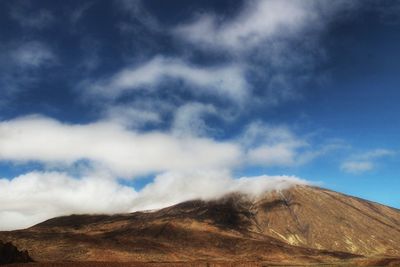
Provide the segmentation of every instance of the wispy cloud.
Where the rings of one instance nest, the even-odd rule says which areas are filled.
[[[205,123],[204,116],[211,115],[216,115],[217,110],[213,105],[207,104],[209,105],[198,103],[187,103],[177,109],[175,113],[173,122],[172,127],[173,132],[179,136],[207,136],[212,129]]]
[[[86,2],[81,5],[73,10],[70,14],[70,20],[73,25],[75,25],[83,18],[85,14],[94,4],[94,2]]]
[[[184,25],[178,26],[175,30],[176,34],[196,45],[241,51],[245,49],[250,49],[269,38],[275,38],[282,35],[290,35],[302,28],[306,23],[312,21],[317,15],[310,4],[312,2],[268,0],[270,1],[248,1],[241,12],[238,16],[226,22],[221,23],[217,16],[209,14],[200,15],[194,22]]]
[[[6,103],[22,90],[23,90],[35,83],[40,77],[41,70],[53,66],[58,63],[58,59],[56,55],[50,47],[44,43],[36,40],[32,40],[30,41],[22,41],[9,43],[5,44],[1,43],[2,49],[0,52],[0,84],[2,92],[2,98],[0,101],[4,101]]]
[[[155,90],[163,83],[171,79],[185,82],[185,87],[196,95],[208,94],[223,97],[228,97],[236,101],[240,101],[246,97],[248,88],[247,83],[244,77],[244,71],[238,66],[231,65],[211,67],[203,67],[194,65],[178,59],[161,57],[159,56],[139,66],[126,68],[113,75],[112,77],[93,84],[89,82],[85,83],[85,86],[89,87],[90,93],[97,95],[99,94],[108,97],[113,98],[117,97],[126,92],[134,90]]]
[[[174,29],[174,33],[181,38],[190,42],[196,46],[200,46],[207,49],[221,49],[228,50],[235,53],[241,53],[252,50],[256,47],[262,45],[267,45],[267,51],[275,42],[275,46],[281,40],[301,35],[306,31],[309,33],[311,29],[318,34],[329,22],[331,18],[335,16],[341,11],[355,9],[358,5],[357,1],[350,2],[344,1],[327,2],[321,1],[265,0],[256,0],[254,1],[245,1],[241,10],[235,17],[227,19],[223,19],[217,15],[208,13],[204,13],[200,15],[191,22],[185,23],[178,26]]]
[[[304,94],[299,89],[308,83],[313,82],[319,83],[325,79],[324,73],[315,74],[315,69],[326,60],[327,56],[324,46],[320,42],[320,37],[327,28],[331,20],[337,16],[341,11],[350,10],[357,6],[356,2],[350,3],[343,1],[328,2],[318,1],[268,0],[257,0],[253,1],[244,1],[243,5],[235,16],[223,17],[217,14],[203,12],[192,21],[181,23],[172,30],[173,34],[183,41],[207,53],[226,54],[249,73],[247,82],[255,87],[252,101],[254,105],[276,106],[291,100],[300,98]]]
[[[355,174],[359,174],[370,171],[375,169],[378,162],[383,158],[395,155],[395,151],[384,149],[376,149],[360,154],[354,155],[347,160],[342,163],[340,167],[342,171]]]
[[[136,21],[140,23],[140,26],[144,27],[153,31],[158,31],[162,30],[162,28],[159,24],[156,18],[145,8],[144,8],[143,4],[141,0],[129,1],[131,0],[114,0],[115,4],[123,13],[128,14],[133,21]],[[126,26],[124,27],[129,27],[128,24],[123,24]]]
[[[104,118],[107,121],[115,122],[115,123],[129,127],[135,128],[139,128],[146,125],[151,124],[158,124],[162,122],[161,116],[159,113],[153,110],[146,110],[146,109],[129,106],[121,105],[112,106],[107,109]]]
[[[341,145],[333,142],[329,142],[323,145],[317,146],[313,145],[311,141],[307,138],[296,134],[291,128],[284,125],[270,125],[259,122],[253,122],[246,128],[239,141],[243,146],[246,152],[246,159],[248,164],[268,167],[279,166],[285,166],[289,167],[294,166],[299,166],[310,162],[317,158],[343,147]]]
[[[40,67],[44,65],[53,63],[56,61],[56,57],[49,47],[42,43],[37,41],[30,41],[32,42],[23,43],[14,50],[11,53],[12,58],[15,62],[18,67],[27,68],[33,67],[34,68]]]
[[[369,161],[346,161],[348,162],[343,162],[340,168],[344,171],[350,173],[360,173],[368,171],[373,170],[375,166],[373,162]]]
[[[41,9],[33,11],[32,7],[31,2],[25,1],[15,1],[15,2],[10,11],[11,18],[18,22],[20,26],[33,29],[41,29],[45,28],[49,26],[54,22],[55,18],[51,11],[45,9]]]

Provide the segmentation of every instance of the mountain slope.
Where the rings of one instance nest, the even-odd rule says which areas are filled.
[[[138,212],[130,214],[108,216],[104,215],[75,215],[51,219],[25,230],[6,232],[0,232],[0,240],[11,241],[23,249],[27,249],[32,257],[37,261],[184,261],[209,260],[232,261],[263,261],[285,263],[331,262],[364,256],[369,257],[400,257],[400,211],[378,204],[323,189],[307,186],[296,186],[281,192],[269,192],[255,199],[241,194],[232,194],[214,201],[189,201],[167,208],[152,212]]]
[[[256,213],[255,218],[257,223],[253,226],[253,230],[282,240],[294,245],[337,251],[342,251],[369,256],[376,255],[400,255],[400,211],[392,208],[368,201],[319,188],[297,186],[285,192],[278,192],[270,193],[256,203]]]

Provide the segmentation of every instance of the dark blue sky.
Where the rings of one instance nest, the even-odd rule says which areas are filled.
[[[217,1],[157,0],[135,1],[42,1],[0,1],[0,140],[0,176],[11,181],[30,174],[63,173],[79,180],[89,174],[110,177],[122,185],[133,186],[137,192],[152,185],[154,177],[187,172],[180,164],[188,159],[179,153],[206,155],[212,160],[206,163],[196,159],[183,163],[198,171],[215,171],[228,173],[233,180],[243,176],[276,175],[293,175],[329,188],[400,208],[399,188],[400,101],[400,1],[244,1],[223,0]],[[216,151],[194,151],[179,142],[187,139],[194,143],[200,140],[214,144]],[[164,149],[179,163],[164,161]],[[149,160],[137,159],[131,150]],[[227,152],[221,148],[226,145],[234,149]],[[93,131],[94,137],[85,139]],[[154,141],[154,135],[163,136]]]

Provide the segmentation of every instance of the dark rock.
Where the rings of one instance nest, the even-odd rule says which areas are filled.
[[[21,251],[16,248],[12,243],[4,243],[0,241],[0,265],[6,264],[17,263],[24,263],[31,262],[33,261],[31,257],[29,255],[27,251]]]

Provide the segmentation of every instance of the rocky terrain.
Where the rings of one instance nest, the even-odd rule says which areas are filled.
[[[399,264],[400,254],[400,211],[386,206],[324,189],[308,186],[296,186],[287,190],[270,192],[258,197],[251,197],[240,194],[231,194],[217,200],[206,201],[194,200],[156,211],[116,215],[76,215],[54,218],[24,230],[0,232],[0,240],[11,242],[21,249],[28,250],[34,260],[52,266],[51,262],[73,262],[77,266],[78,262],[90,267],[92,262],[115,262],[125,262],[126,266],[139,266],[145,262],[150,266],[186,266],[190,263],[194,266],[263,266],[289,264],[319,264],[323,263],[348,264],[363,266]]]
[[[0,241],[0,265],[4,264],[19,263],[23,263],[32,262],[32,260],[29,255],[27,251],[21,251],[11,243],[4,243]]]

